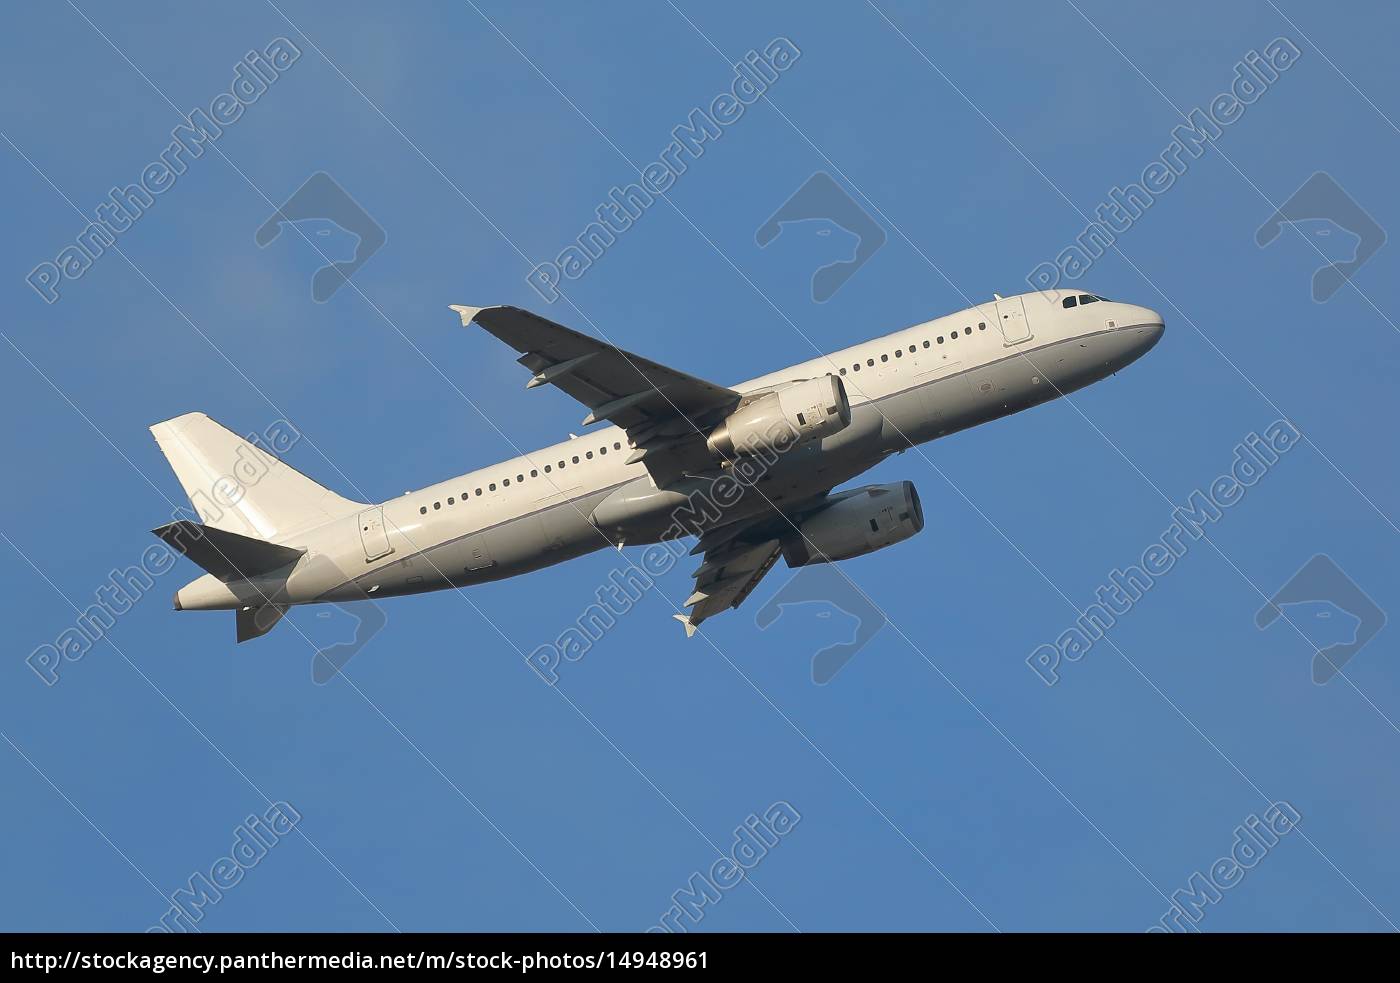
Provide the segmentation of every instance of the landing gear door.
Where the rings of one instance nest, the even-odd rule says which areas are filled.
[[[1025,311],[1023,298],[1019,296],[1007,299],[1000,299],[996,301],[999,325],[1005,346],[1012,346],[1028,340],[1032,337]]]
[[[371,562],[394,551],[389,543],[382,508],[374,508],[360,512],[359,519],[360,531],[366,562]]]

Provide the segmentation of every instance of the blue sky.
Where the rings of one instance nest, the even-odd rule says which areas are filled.
[[[1309,297],[1319,253],[1349,255],[1344,237],[1290,229],[1261,250],[1254,233],[1313,172],[1325,171],[1384,228],[1396,224],[1394,10],[1184,2],[1165,15],[1114,4],[708,4],[678,3],[669,4],[413,6],[128,4],[28,7],[5,34],[0,163],[9,192],[0,370],[8,430],[4,582],[10,651],[3,685],[4,929],[144,930],[168,909],[168,895],[227,854],[240,822],[286,800],[302,821],[201,920],[203,930],[639,930],[655,924],[696,871],[708,870],[748,816],[787,801],[802,819],[740,884],[711,906],[696,930],[1146,929],[1190,879],[1230,851],[1236,827],[1283,799],[1303,817],[1199,922],[1208,930],[1393,930],[1400,919],[1397,627],[1388,625],[1325,686],[1311,681],[1310,658],[1346,621],[1301,616],[1257,630],[1255,611],[1314,554],[1325,554],[1384,610],[1398,604],[1394,379],[1400,360],[1393,242],[1322,305]],[[869,480],[917,482],[929,521],[917,539],[842,566],[889,621],[828,686],[811,684],[810,654],[852,632],[840,611],[794,608],[762,632],[753,617],[789,575],[779,566],[748,602],[687,643],[671,615],[691,584],[683,564],[550,688],[519,657],[564,629],[620,560],[610,550],[512,582],[385,603],[386,625],[328,686],[311,682],[312,649],[354,632],[350,614],[303,609],[261,641],[235,647],[231,616],[171,613],[168,596],[199,571],[183,560],[49,687],[24,660],[67,628],[111,572],[137,562],[181,493],[146,427],[195,409],[245,433],[286,417],[305,435],[288,460],[341,493],[380,500],[563,437],[581,414],[562,393],[532,389],[504,345],[460,326],[446,304],[518,304],[717,382],[732,382],[1007,293],[1074,239],[1097,204],[1162,154],[1180,117],[1231,86],[1237,61],[1284,36],[1302,53],[1078,283],[1164,312],[1168,333],[1147,359],[1078,395],[887,460]],[[732,61],[785,35],[802,56],[558,302],[546,305],[524,276],[578,235],[598,204],[671,141],[671,129],[732,84]],[[1025,661],[1069,626],[1114,569],[1138,561],[1190,495],[1231,469],[1237,444],[1285,417],[1305,436],[1052,688]],[[25,279],[76,237],[110,189],[139,180],[184,114],[228,91],[238,59],[284,35],[303,53],[118,241],[50,305]],[[327,171],[387,233],[387,243],[327,303],[312,302],[312,234],[253,240],[273,209],[315,172]],[[794,227],[760,250],[754,232],[815,171],[828,171],[888,232],[885,245],[825,304],[811,301],[810,273],[845,246],[830,228]]]

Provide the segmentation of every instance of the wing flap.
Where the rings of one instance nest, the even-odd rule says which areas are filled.
[[[755,542],[731,543],[727,541],[706,554],[704,561],[695,572],[695,590],[685,603],[690,610],[688,614],[675,616],[684,624],[688,638],[704,620],[741,605],[776,561],[780,553],[780,540],[773,538]]]

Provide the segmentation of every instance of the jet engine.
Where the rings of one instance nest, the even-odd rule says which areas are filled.
[[[784,450],[796,444],[823,438],[843,430],[851,422],[851,410],[843,383],[837,375],[828,375],[796,383],[747,399],[711,432],[707,439],[708,448],[718,455],[753,454],[763,450]]]
[[[924,523],[919,497],[912,482],[866,486],[834,496],[826,507],[801,521],[796,532],[783,542],[784,557],[790,567],[801,567],[809,564],[842,560],[870,553],[909,538],[922,530]]]

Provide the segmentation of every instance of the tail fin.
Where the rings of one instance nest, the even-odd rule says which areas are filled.
[[[259,441],[239,436],[197,411],[157,424],[150,429],[203,523],[212,529],[273,542],[332,519],[347,515],[366,507],[335,494],[281,461]]]

